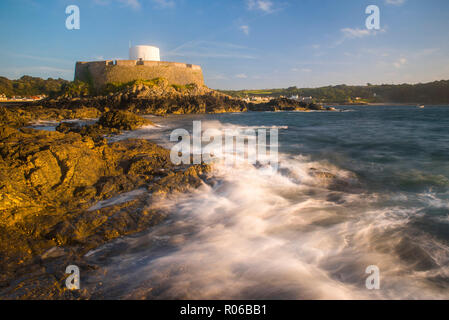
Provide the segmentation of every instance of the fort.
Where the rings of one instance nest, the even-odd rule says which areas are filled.
[[[204,80],[201,66],[176,62],[171,62],[159,61],[159,48],[148,46],[137,46],[130,48],[130,60],[113,60],[86,62],[77,62],[75,69],[75,79],[89,83],[94,89],[102,89],[109,83],[124,83],[136,80],[150,80],[156,78],[164,78],[168,80],[169,84],[185,85],[190,84],[204,85]]]

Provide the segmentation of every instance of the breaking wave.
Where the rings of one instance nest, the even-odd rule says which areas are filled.
[[[102,294],[104,298],[164,299],[400,299],[449,298],[449,248],[443,235],[430,231],[424,208],[447,209],[447,200],[435,193],[410,194],[405,192],[383,192],[370,190],[361,175],[324,160],[317,160],[299,153],[280,153],[278,171],[269,166],[255,166],[239,160],[232,168],[220,162],[215,164],[210,179],[199,188],[190,192],[153,200],[151,206],[167,212],[169,217],[166,222],[144,233],[119,239],[89,253],[88,260],[102,266],[102,271],[91,275],[85,282],[90,288],[102,283]],[[381,290],[368,290],[364,284],[368,275],[365,271],[369,265],[379,266]],[[242,127],[213,121],[204,121],[203,129],[208,127],[221,128]],[[153,130],[139,130],[140,137],[153,138]],[[447,227],[447,216],[435,215]]]

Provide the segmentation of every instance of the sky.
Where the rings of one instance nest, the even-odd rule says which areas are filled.
[[[355,85],[390,83],[415,83],[449,79],[449,1],[441,0],[219,0],[0,0],[0,76],[16,79],[26,75],[73,80],[76,61],[128,59],[129,42],[133,45],[153,45],[160,48],[162,61],[174,61],[201,65],[207,86],[217,89],[252,89],[296,87],[313,87],[342,84]],[[70,5],[78,5],[80,12],[80,30],[66,29],[66,8]],[[380,30],[368,30],[365,23],[368,16],[364,11],[369,4],[379,6]]]

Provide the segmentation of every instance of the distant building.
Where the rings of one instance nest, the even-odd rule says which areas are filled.
[[[312,96],[307,96],[309,97],[302,97],[301,96],[300,101],[308,102],[310,102],[314,99],[313,98]]]
[[[314,99],[310,96],[308,97],[304,97],[297,95],[292,95],[290,98],[290,99],[300,101],[306,102],[310,102]]]
[[[258,96],[254,96],[250,98],[250,101],[256,103],[260,103],[267,102],[271,99],[268,97],[262,97]]]
[[[159,48],[152,46],[134,46],[129,49],[129,56],[130,60],[151,61],[160,61],[160,52]]]
[[[159,48],[151,46],[136,46],[129,49],[130,60],[115,60],[87,62],[77,62],[75,70],[75,79],[89,83],[96,89],[100,89],[104,87],[109,83],[125,83],[137,80],[151,80],[157,78],[165,78],[171,84],[184,85],[191,84],[204,85],[203,73],[201,67],[196,65],[174,62],[168,62],[160,61],[160,57]]]

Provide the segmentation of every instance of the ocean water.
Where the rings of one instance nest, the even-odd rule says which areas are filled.
[[[87,254],[87,259],[101,267],[83,278],[83,284],[99,298],[182,299],[449,299],[449,106],[435,106],[419,109],[414,106],[382,106],[362,107],[338,107],[342,112],[273,112],[209,115],[189,115],[151,118],[159,125],[126,133],[115,140],[131,137],[146,138],[170,148],[169,135],[174,128],[192,129],[192,121],[201,119],[203,128],[279,128],[279,169],[275,170],[242,162],[230,168],[220,164],[215,165],[210,182],[193,191],[163,199],[153,199],[151,205],[163,209],[169,215],[166,222],[140,234],[117,239]],[[366,268],[373,265],[380,269],[380,289],[368,290],[365,284],[367,277]],[[316,172],[327,173],[324,177]]]

